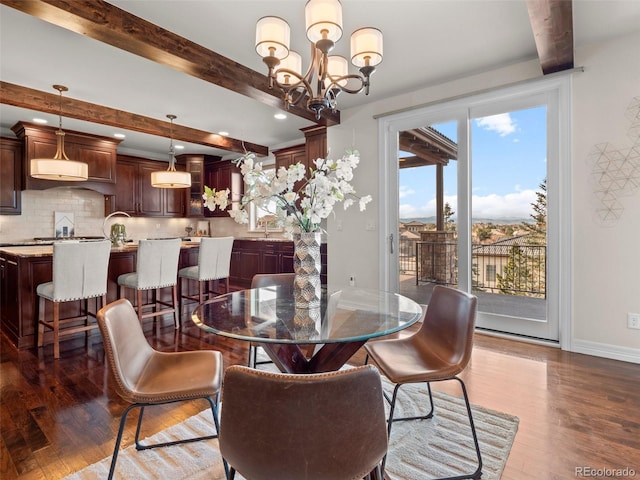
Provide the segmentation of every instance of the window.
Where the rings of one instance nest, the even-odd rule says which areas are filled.
[[[495,282],[496,280],[496,265],[492,265],[488,264],[487,266],[486,264],[486,269],[485,280],[489,282]]]
[[[275,201],[271,201],[265,205],[257,205],[253,202],[248,205],[249,217],[249,231],[256,232],[279,232],[283,229],[277,225],[277,206]],[[264,172],[275,172],[275,168],[264,168]]]

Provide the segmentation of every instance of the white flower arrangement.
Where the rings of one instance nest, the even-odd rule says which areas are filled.
[[[286,168],[281,166],[277,171],[263,171],[261,162],[256,162],[254,153],[248,153],[233,162],[240,167],[245,183],[246,190],[240,202],[240,208],[227,212],[237,223],[246,224],[249,219],[246,206],[253,202],[277,217],[279,225],[283,227],[288,238],[297,232],[316,232],[320,230],[321,221],[331,214],[336,204],[342,202],[345,210],[358,200],[360,211],[364,211],[367,205],[372,199],[370,195],[359,197],[349,182],[353,179],[353,171],[358,165],[360,158],[358,151],[352,151],[337,160],[319,158],[313,161],[315,168],[311,168],[307,176],[305,164],[297,163]],[[228,204],[229,190],[216,191],[206,186],[203,197],[206,207],[213,211],[217,206],[224,210]],[[276,204],[276,211],[268,211],[268,204]],[[296,183],[301,181],[302,185],[296,188]]]

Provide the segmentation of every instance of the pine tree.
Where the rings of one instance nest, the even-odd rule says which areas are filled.
[[[540,191],[536,192],[536,202],[531,204],[533,208],[533,212],[530,216],[534,222],[533,224],[525,222],[520,225],[530,234],[531,242],[542,246],[546,244],[547,222],[547,192],[546,177],[539,186]]]

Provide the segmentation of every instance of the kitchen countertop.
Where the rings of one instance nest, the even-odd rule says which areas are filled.
[[[49,245],[17,245],[0,247],[0,252],[20,257],[44,257],[53,255],[53,244]],[[137,243],[132,242],[121,247],[112,247],[111,252],[123,252],[136,251],[138,246]],[[194,248],[199,248],[199,242],[182,242],[181,248],[185,249]]]
[[[0,252],[22,257],[51,256],[53,252],[53,241],[33,240],[28,240],[24,241],[19,241],[10,243],[0,244]],[[236,240],[263,242],[291,242],[291,240],[281,237],[250,237],[237,237]],[[138,242],[127,242],[123,247],[112,247],[112,252],[124,252],[137,250]],[[200,244],[199,240],[187,240],[182,242],[182,248],[198,248]],[[72,241],[73,239],[62,240],[65,241]]]

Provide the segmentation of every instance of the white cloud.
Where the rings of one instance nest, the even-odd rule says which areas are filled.
[[[523,190],[503,195],[491,194],[486,196],[472,195],[473,215],[474,218],[484,218],[498,221],[502,219],[529,219],[532,209],[531,204],[536,202],[536,190]],[[409,218],[430,217],[435,215],[435,198],[425,204],[418,206],[407,204],[401,204],[399,208],[400,218]],[[444,196],[444,202],[449,204],[455,213],[453,217],[457,217],[457,196]]]
[[[497,132],[502,137],[506,136],[516,131],[516,125],[509,113],[504,113],[500,114],[476,119],[476,124],[484,129]]]
[[[399,198],[401,199],[411,195],[415,194],[415,190],[409,187],[401,185],[399,189]]]
[[[492,194],[485,196],[472,196],[473,216],[477,218],[488,218],[492,219],[517,218],[527,219],[532,212],[532,208],[531,204],[536,201],[536,190],[523,190],[503,195]]]

